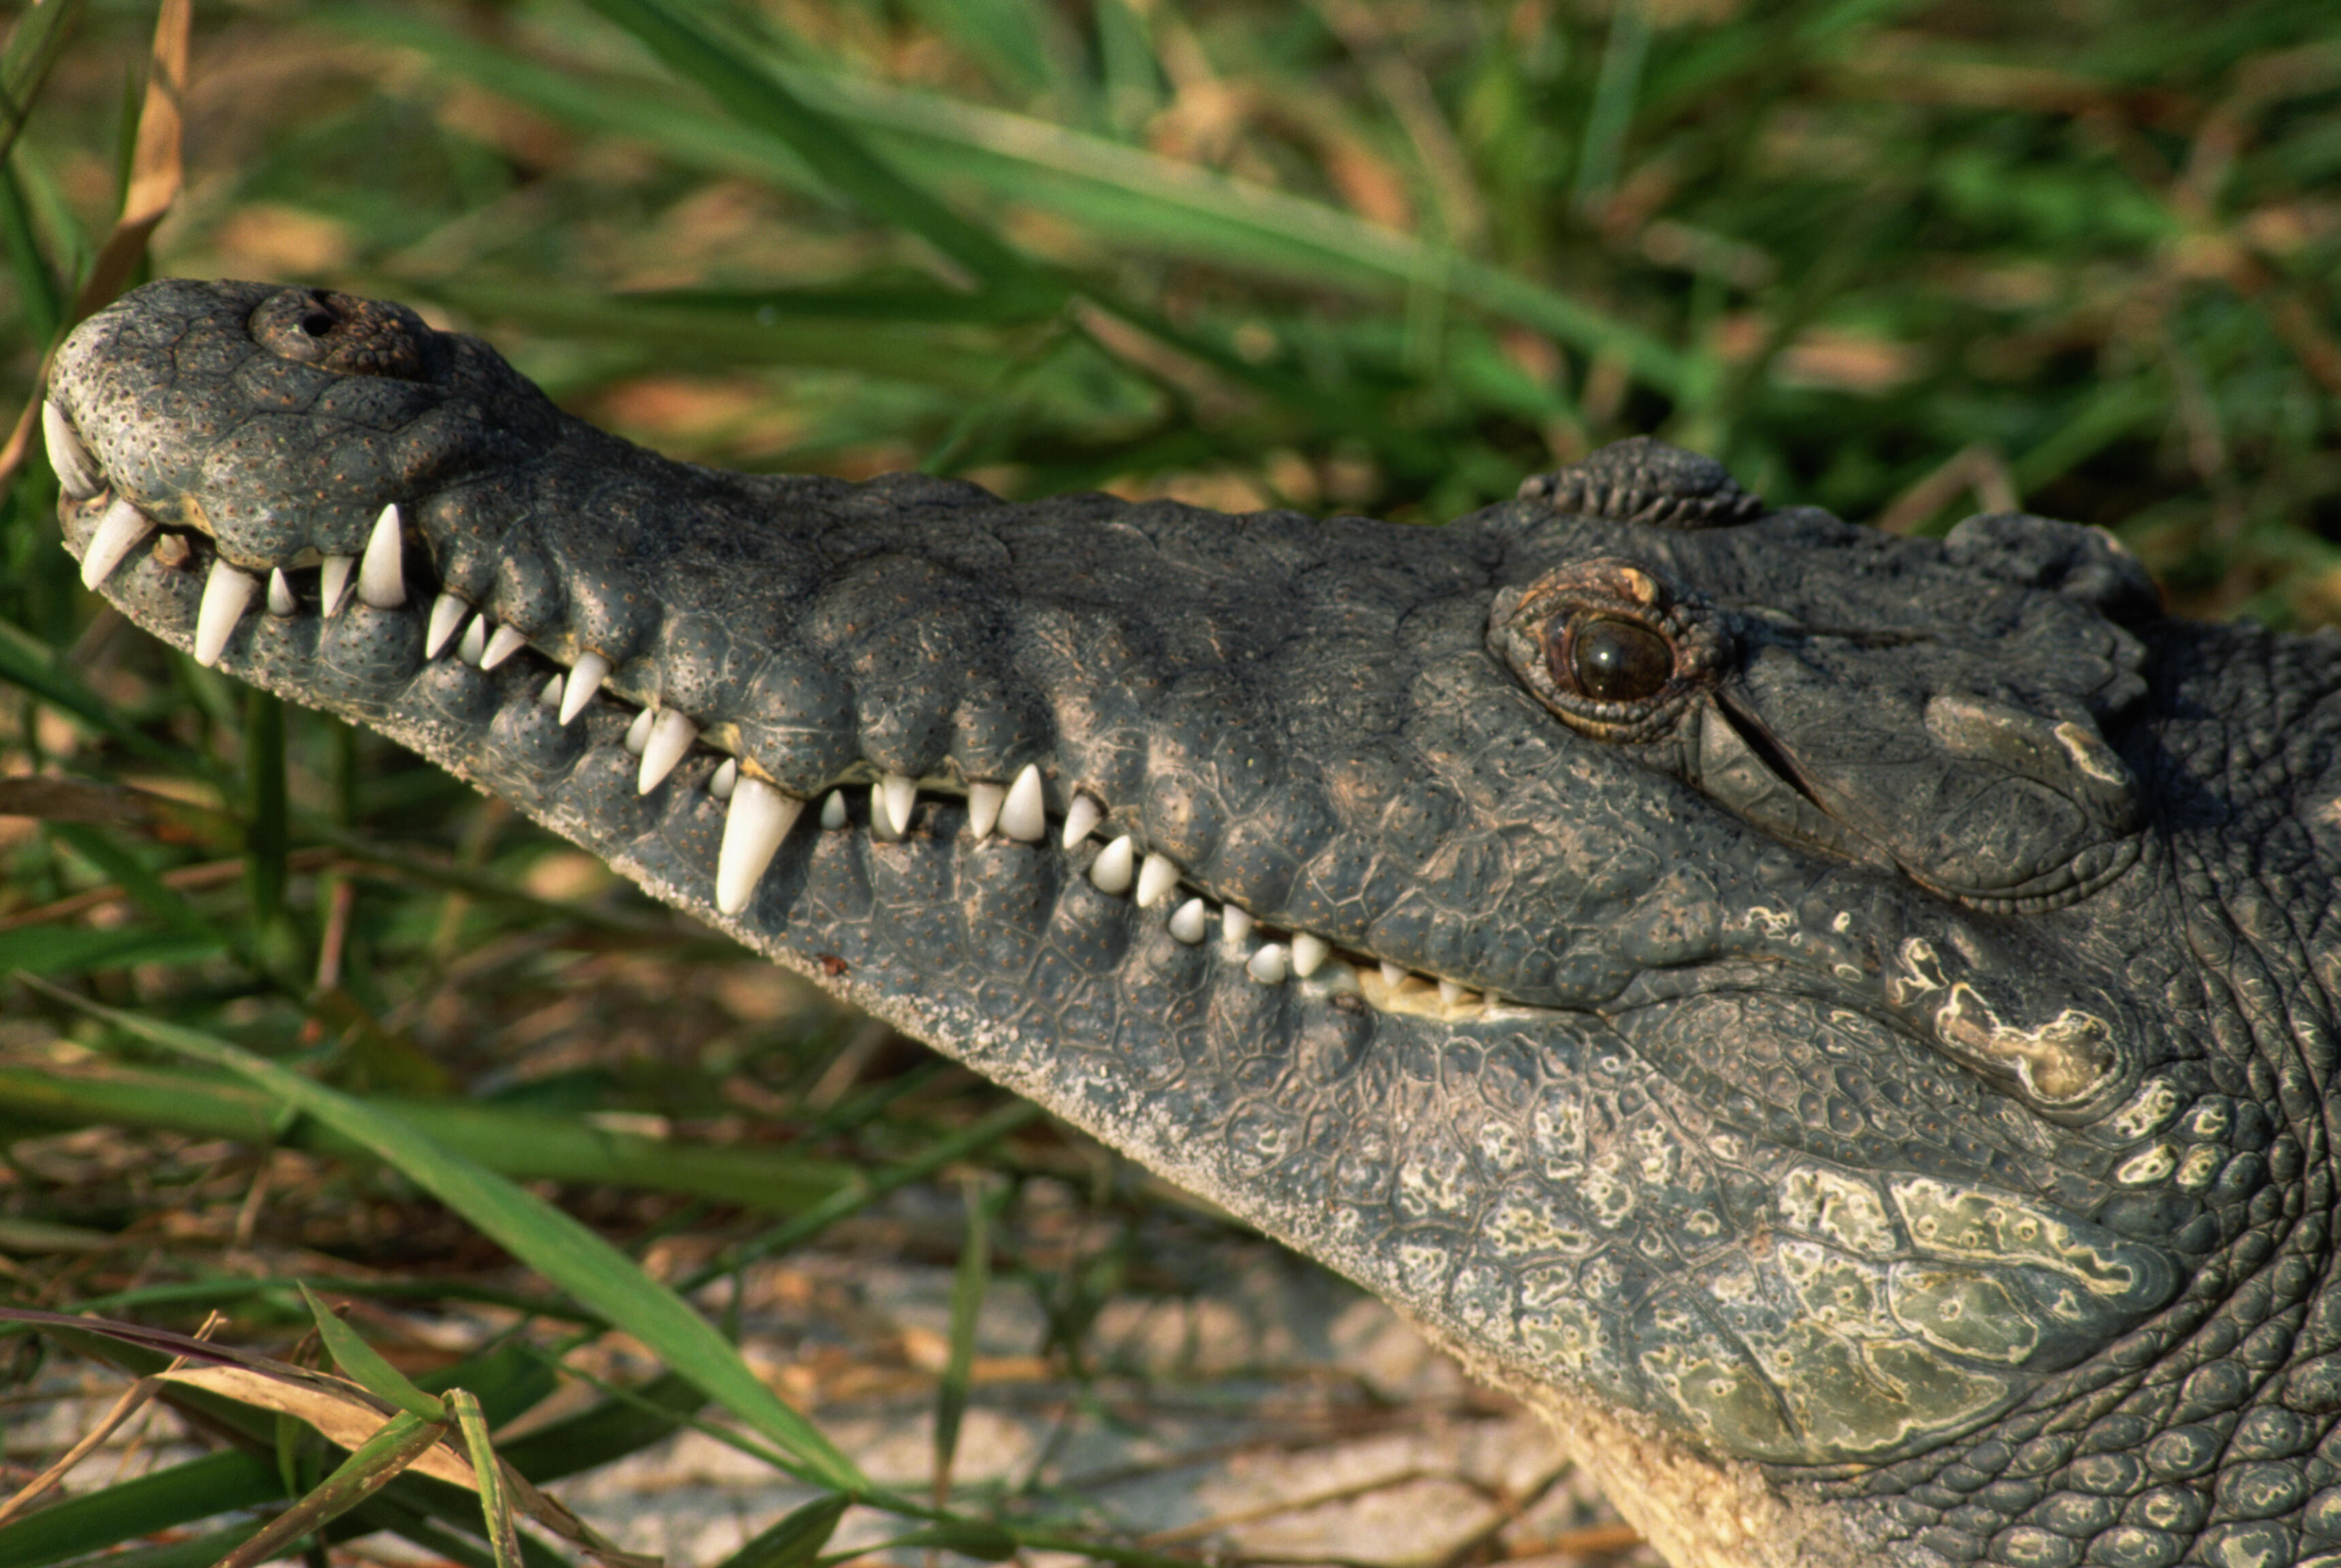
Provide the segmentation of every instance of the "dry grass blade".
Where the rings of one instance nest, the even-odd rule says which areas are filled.
[[[107,1413],[59,1459],[4,1503],[0,1503],[0,1525],[4,1525],[55,1486],[162,1390],[161,1376],[148,1376],[136,1379],[116,1401]],[[208,1316],[197,1338],[207,1338],[222,1320],[215,1312]],[[184,1357],[174,1361],[165,1372],[176,1372],[184,1364]]]
[[[151,235],[175,203],[184,183],[183,144],[193,0],[163,0],[157,18],[151,65],[123,208],[74,301],[72,321],[76,323],[110,302],[129,280]]]
[[[2021,498],[2004,456],[1987,444],[1976,443],[1964,447],[1938,467],[1912,484],[1876,519],[1873,525],[1888,533],[1908,534],[1920,527],[1961,494],[1971,493],[1988,513],[2014,512],[2021,506]]]
[[[233,1366],[190,1367],[157,1375],[167,1383],[205,1391],[303,1422],[334,1444],[355,1453],[379,1433],[387,1416],[403,1413],[386,1410],[354,1384],[337,1387],[325,1381],[296,1381],[274,1373]],[[421,1473],[471,1491],[476,1483],[463,1457],[445,1448],[421,1448],[409,1463]]]

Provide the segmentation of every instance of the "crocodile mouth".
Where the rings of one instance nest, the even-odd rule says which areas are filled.
[[[84,585],[100,592],[136,573],[154,573],[179,612],[155,629],[202,664],[266,686],[267,644],[319,647],[328,636],[405,656],[409,680],[450,664],[530,684],[542,714],[565,731],[595,716],[630,756],[639,795],[671,788],[701,790],[724,809],[722,835],[702,894],[725,918],[749,918],[766,872],[792,832],[862,833],[878,846],[936,830],[935,814],[921,812],[921,798],[952,802],[956,829],[978,841],[1056,846],[1099,893],[1131,899],[1181,944],[1208,944],[1261,985],[1299,984],[1327,998],[1447,1024],[1526,1018],[1549,1012],[1269,921],[1202,886],[1170,856],[1142,844],[1135,834],[1105,831],[1111,805],[1086,788],[1057,788],[1036,761],[1004,780],[963,777],[954,762],[946,773],[916,778],[856,761],[810,790],[788,790],[748,753],[736,724],[704,721],[629,684],[624,670],[591,650],[549,648],[439,583],[428,544],[395,502],[382,508],[358,553],[302,549],[274,564],[235,563],[221,551],[197,496],[134,499],[110,481],[62,405],[47,400],[42,419],[53,466],[60,478],[66,547],[80,556]]]

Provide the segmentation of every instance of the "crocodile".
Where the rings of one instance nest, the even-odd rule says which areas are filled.
[[[206,666],[373,728],[515,805],[665,900],[1021,1094],[1390,1301],[1483,1378],[1536,1407],[1629,1520],[1677,1565],[2341,1563],[2341,1336],[2330,1099],[2341,975],[2341,638],[2171,618],[2142,565],[2106,532],[2014,512],[1967,518],[1939,541],[1897,537],[1748,494],[1714,461],[1643,437],[1607,447],[1443,527],[1075,495],[1017,504],[954,479],[742,475],[664,459],[567,415],[478,338],[433,329],[406,307],[309,287],[163,280],[80,325],[55,359],[44,414],[67,549],[122,613]]]

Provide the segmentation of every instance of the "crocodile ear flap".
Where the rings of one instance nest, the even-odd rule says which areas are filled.
[[[1944,540],[1945,554],[1952,564],[2003,582],[2054,593],[2088,604],[2119,625],[2133,626],[2159,618],[2164,614],[2159,589],[2143,564],[2108,531],[2016,512],[1972,515],[1955,525]]]

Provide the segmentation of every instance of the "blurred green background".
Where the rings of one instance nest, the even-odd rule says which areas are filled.
[[[142,271],[264,278],[393,295],[490,339],[572,409],[671,454],[744,468],[961,473],[1020,497],[1071,488],[1442,522],[1606,441],[1649,431],[1721,456],[1753,490],[1913,533],[2012,505],[2110,527],[2153,567],[2183,613],[2301,627],[2341,622],[2341,38],[2332,0],[663,0],[476,4],[255,1],[196,7],[182,192]],[[1086,1327],[1113,1293],[1192,1287],[1157,1266],[1168,1197],[1110,1155],[642,899],[585,858],[394,748],[234,686],[133,632],[78,585],[37,447],[0,495],[0,974],[29,970],[145,1019],[214,1031],[552,1191],[639,1255],[783,1256],[872,1202],[856,1171],[910,1184],[946,1168],[1009,1193],[997,1231],[892,1244],[997,1263],[1047,1303],[1049,1366],[1087,1379]],[[12,986],[0,999],[0,1273],[9,1298],[189,1324],[219,1304],[242,1335],[281,1345],[307,1323],[288,1274],[408,1302],[525,1298],[507,1263],[393,1169],[53,998]],[[1,66],[0,395],[23,407],[126,187],[155,12],[144,0],[20,5]],[[1081,1193],[1077,1245],[1033,1223],[1021,1196],[1042,1180]],[[35,1341],[0,1335],[6,1389],[45,1389]],[[134,1533],[110,1503],[68,1547],[95,1553]],[[1046,1521],[1049,1499],[992,1492],[979,1511]],[[184,1476],[188,1522],[218,1494],[210,1472]]]
[[[312,282],[398,295],[493,339],[571,406],[672,452],[742,466],[964,472],[1016,495],[1080,486],[1443,521],[1604,440],[1650,431],[1716,454],[1763,494],[1919,531],[2009,503],[2119,529],[2193,613],[2303,624],[2341,615],[2341,27],[2323,0],[2246,4],[1875,0],[1313,0],[1272,5],[1170,0],[818,0],[678,5],[722,58],[660,57],[631,5],[284,3],[200,6],[188,115],[188,193],[154,242],[158,270]],[[92,4],[10,164],[5,378],[18,396],[120,182],[124,86],[142,71],[149,8]],[[817,132],[724,94],[756,79],[780,84]]]

